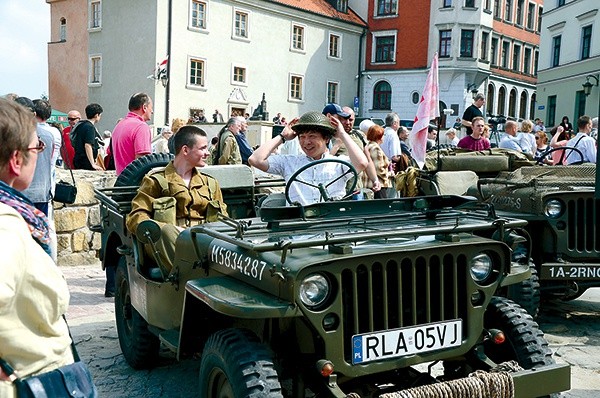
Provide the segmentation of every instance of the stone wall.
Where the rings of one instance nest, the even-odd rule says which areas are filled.
[[[101,245],[100,234],[90,231],[89,227],[100,223],[99,207],[98,202],[94,196],[94,188],[112,186],[116,178],[114,171],[99,172],[95,171],[73,170],[77,188],[77,195],[76,202],[71,205],[64,205],[60,203],[54,203],[54,216],[57,235],[58,265],[65,266],[98,263],[97,255]],[[57,169],[57,180],[72,182],[69,170]]]

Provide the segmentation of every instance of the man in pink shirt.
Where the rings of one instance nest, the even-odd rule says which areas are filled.
[[[114,129],[112,135],[112,148],[116,172],[117,176],[132,162],[136,159],[152,152],[151,145],[152,134],[149,126],[146,122],[151,119],[153,111],[153,105],[152,100],[146,93],[137,93],[132,96],[129,101],[129,112],[126,117],[119,122]]]

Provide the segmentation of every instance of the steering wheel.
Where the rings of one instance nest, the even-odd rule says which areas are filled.
[[[321,202],[333,200],[328,189],[331,185],[343,178],[348,174],[352,174],[350,185],[346,184],[346,189],[344,198],[348,197],[352,193],[353,193],[358,181],[358,174],[353,165],[343,160],[332,158],[327,158],[314,161],[307,164],[298,169],[289,179],[286,185],[285,192],[286,201],[290,204],[293,204],[290,198],[290,187],[295,183],[306,185],[319,191]],[[301,174],[307,170],[317,167],[325,163],[338,163],[348,168],[346,171],[331,180],[324,183],[320,183],[316,184],[301,178]]]
[[[571,156],[572,152],[576,152],[579,156],[580,161],[573,162],[569,165],[576,165],[584,163],[584,158],[582,152],[578,148],[574,147],[562,146],[564,147],[556,147],[544,152],[542,157],[533,159],[536,161],[536,165],[540,165],[544,164],[542,160],[550,154],[557,151],[563,151],[560,160],[559,165],[562,165],[562,162],[565,156]],[[567,150],[572,151],[567,154]]]

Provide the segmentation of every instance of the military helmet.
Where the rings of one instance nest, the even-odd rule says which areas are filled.
[[[311,111],[306,113],[301,116],[296,124],[291,127],[295,132],[299,134],[304,132],[308,130],[316,130],[322,133],[328,137],[333,137],[335,130],[327,116],[323,115],[321,112],[315,111]]]

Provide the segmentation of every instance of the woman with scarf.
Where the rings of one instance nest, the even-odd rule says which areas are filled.
[[[73,362],[73,358],[67,324],[61,316],[66,312],[69,301],[69,291],[63,275],[50,257],[48,220],[44,214],[33,206],[32,202],[20,193],[29,186],[33,177],[38,154],[47,149],[36,133],[36,123],[32,112],[13,101],[0,99],[0,188],[0,276],[0,357],[13,367],[19,377],[43,373]],[[17,392],[4,371],[0,371],[0,397],[15,397]]]

